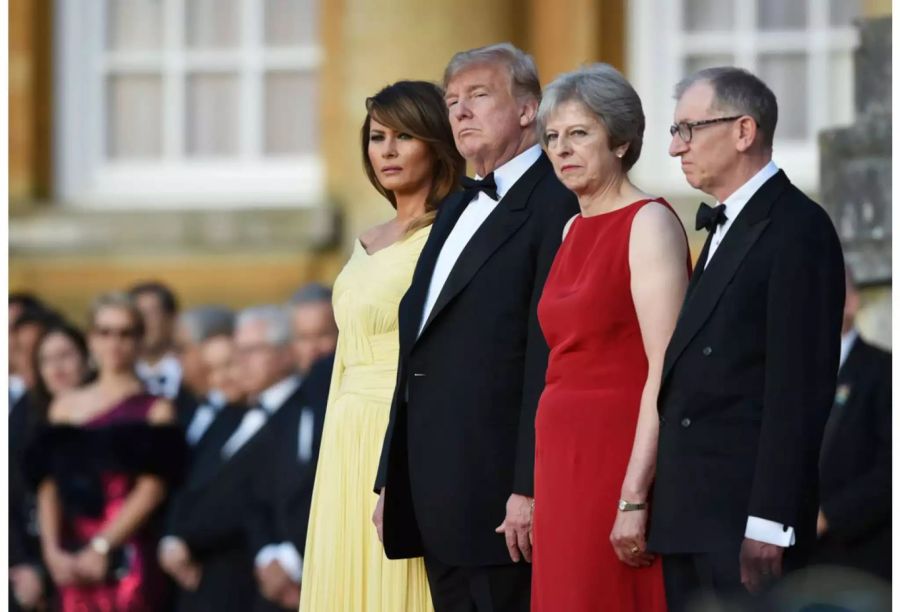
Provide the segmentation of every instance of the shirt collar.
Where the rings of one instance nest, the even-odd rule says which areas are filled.
[[[300,379],[295,375],[291,375],[260,393],[258,398],[258,402],[266,412],[270,415],[274,414],[297,389],[300,385]]]
[[[180,363],[173,353],[167,353],[164,357],[159,360],[153,367],[143,360],[139,361],[136,367],[138,374],[144,376],[162,375],[171,376],[176,376],[180,375]]]
[[[497,193],[501,200],[511,188],[540,157],[541,153],[541,147],[536,144],[509,160],[493,171],[494,179],[497,186]],[[484,178],[476,175],[476,180]]]
[[[850,329],[847,333],[843,334],[841,340],[839,368],[843,367],[855,343],[859,336],[858,330],[855,327]]]
[[[771,159],[764,167],[725,200],[726,210],[726,214],[729,222],[733,221],[743,209],[747,203],[762,186],[767,181],[776,174],[780,170]]]

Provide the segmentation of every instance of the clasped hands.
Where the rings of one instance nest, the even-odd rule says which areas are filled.
[[[48,570],[54,583],[58,586],[65,586],[75,584],[95,584],[103,581],[107,575],[109,563],[107,556],[96,551],[89,547],[85,547],[77,552],[71,552],[58,548],[49,549],[44,555]]]
[[[161,541],[158,553],[158,557],[161,568],[174,579],[181,588],[188,591],[195,591],[199,585],[202,571],[200,564],[193,560],[189,549],[184,541],[179,538],[169,536]]]

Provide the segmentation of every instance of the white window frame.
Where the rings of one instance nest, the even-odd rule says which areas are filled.
[[[259,0],[240,0],[241,50],[191,51],[191,59],[172,49],[171,41],[180,41],[176,48],[184,45],[185,0],[162,0],[164,51],[162,65],[155,54],[136,52],[112,52],[105,50],[104,3],[99,0],[56,0],[55,5],[55,184],[58,198],[71,206],[95,209],[132,209],[147,206],[163,209],[242,207],[249,205],[275,207],[319,207],[324,201],[324,166],[320,154],[263,156],[264,125],[262,108],[265,71],[282,69],[319,71],[323,55],[320,46],[313,45],[264,49],[262,42],[263,3]],[[144,69],[157,71],[163,66],[162,160],[104,160],[106,104],[103,78],[116,69],[137,73]],[[223,160],[190,158],[184,154],[185,75],[189,70],[233,71],[236,59],[240,61],[240,111],[239,156]]]
[[[802,140],[780,138],[776,127],[773,158],[799,188],[809,192],[817,192],[819,188],[819,166],[818,131],[829,127],[828,109],[822,101],[830,90],[829,55],[834,52],[851,52],[858,44],[858,33],[854,27],[836,28],[829,24],[828,2],[824,0],[806,0],[810,23],[805,30],[777,31],[759,31],[756,26],[756,1],[738,0],[735,4],[735,29],[727,32],[685,32],[683,26],[683,0],[629,0],[627,17],[627,64],[630,79],[641,97],[646,119],[646,126],[641,158],[632,172],[633,179],[646,190],[672,197],[697,195],[684,180],[679,162],[668,155],[669,132],[675,106],[674,87],[683,75],[683,63],[686,56],[699,53],[709,54],[724,53],[734,54],[736,65],[756,73],[758,53],[800,51],[807,54],[807,82],[821,94],[807,96],[807,138]]]

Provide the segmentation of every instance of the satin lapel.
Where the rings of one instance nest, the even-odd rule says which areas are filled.
[[[750,249],[768,225],[771,205],[789,182],[783,172],[783,170],[766,182],[748,202],[718,247],[713,258],[700,276],[685,300],[681,314],[666,352],[662,378],[665,381],[675,362],[711,314],[726,287]],[[711,236],[697,265],[705,261]]]
[[[449,196],[441,205],[428,239],[421,252],[414,271],[410,287],[401,302],[399,310],[399,337],[401,351],[407,352],[415,342],[435,265],[440,252],[450,233],[468,203],[466,192],[459,192]]]
[[[484,264],[522,225],[530,214],[527,206],[528,199],[537,182],[552,168],[544,153],[512,187],[472,237],[461,253],[449,275],[423,329],[423,334],[448,303],[465,287]]]

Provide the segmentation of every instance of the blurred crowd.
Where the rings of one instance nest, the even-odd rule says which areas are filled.
[[[142,282],[124,291],[98,295],[84,328],[65,319],[51,305],[28,293],[9,294],[9,305],[10,609],[249,610],[297,609],[306,527],[337,335],[329,287],[305,284],[282,304],[258,305],[238,312],[216,305],[180,310],[178,296],[162,282]]]

